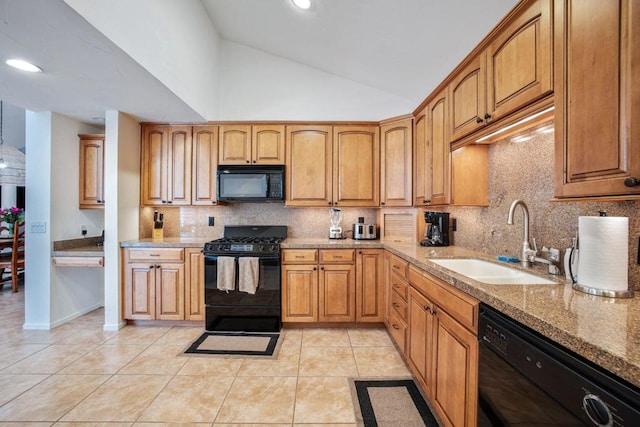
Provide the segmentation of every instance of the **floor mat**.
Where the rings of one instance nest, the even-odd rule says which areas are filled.
[[[197,339],[185,350],[184,354],[212,355],[270,357],[271,358],[276,357],[279,346],[280,338],[280,333],[219,332],[205,332]]]
[[[367,427],[404,426],[402,427],[416,426],[439,427],[439,424],[421,394],[414,381],[410,379],[369,380],[352,379],[352,389],[358,402],[356,406],[356,417],[359,425]]]

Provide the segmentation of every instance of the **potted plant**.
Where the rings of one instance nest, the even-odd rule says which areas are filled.
[[[24,210],[14,206],[13,207],[0,209],[0,220],[6,223],[9,230],[9,234],[13,236],[15,221],[24,221]]]

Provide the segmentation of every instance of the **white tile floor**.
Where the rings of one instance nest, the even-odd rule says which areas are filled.
[[[410,375],[385,330],[379,329],[288,329],[277,359],[236,359],[216,357],[191,357],[180,355],[183,349],[202,332],[198,327],[127,327],[117,332],[102,332],[103,310],[97,310],[50,331],[23,330],[24,314],[24,290],[14,295],[6,284],[0,294],[0,426],[164,426],[179,423],[183,426],[250,426],[259,424],[273,426],[322,425],[355,426],[355,416],[348,383],[348,377],[406,377]]]

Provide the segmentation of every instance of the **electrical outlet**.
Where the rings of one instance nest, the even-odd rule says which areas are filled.
[[[549,260],[554,261],[558,261],[559,263],[560,257],[560,250],[555,248],[550,248],[549,253]]]
[[[85,225],[81,225],[81,232],[82,236],[86,236],[87,234],[87,226]]]
[[[214,217],[210,216],[208,218],[208,226],[214,226],[215,222],[214,221]]]
[[[31,233],[46,233],[46,222],[42,221],[35,221],[30,223],[30,229]]]

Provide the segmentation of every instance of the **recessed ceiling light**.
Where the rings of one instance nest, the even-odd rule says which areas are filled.
[[[308,10],[311,6],[311,0],[292,0],[293,4],[299,8],[304,10]]]
[[[23,60],[17,59],[10,59],[6,60],[6,64],[10,66],[23,71],[35,73],[38,72],[42,72],[41,68],[29,62]]]

